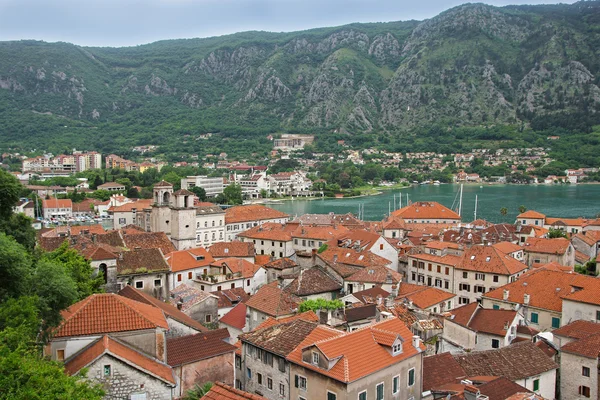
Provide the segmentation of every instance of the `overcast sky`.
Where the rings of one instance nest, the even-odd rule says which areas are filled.
[[[0,40],[38,39],[50,42],[61,41],[90,46],[129,46],[148,43],[164,39],[190,38],[215,36],[249,30],[282,31],[288,32],[319,27],[336,26],[354,22],[381,22],[430,18],[447,9],[466,2],[450,0],[198,0],[0,0]],[[558,3],[552,0],[504,1],[489,0],[485,2],[492,5]]]

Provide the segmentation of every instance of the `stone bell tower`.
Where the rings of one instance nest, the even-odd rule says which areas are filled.
[[[171,208],[170,210],[173,194],[173,185],[170,183],[165,181],[161,181],[154,186],[153,191],[153,200],[151,215],[151,232],[164,232],[169,236],[171,232]]]
[[[178,250],[182,250],[195,247],[196,239],[196,209],[194,206],[194,194],[187,190],[183,189],[174,193],[171,209],[171,240]]]

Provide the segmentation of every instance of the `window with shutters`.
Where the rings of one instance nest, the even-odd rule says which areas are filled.
[[[414,385],[415,383],[415,369],[413,368],[408,371],[408,386],[410,387]]]
[[[533,382],[533,391],[536,392],[534,391],[539,391],[540,382],[539,382],[540,380],[539,379],[535,379]]]
[[[63,349],[57,349],[56,352],[56,361],[63,362],[65,358],[65,350]]]
[[[584,397],[589,398],[590,396],[590,388],[586,386],[579,386],[579,395],[583,396]]]
[[[273,388],[273,383],[272,378],[269,378],[268,376],[267,381],[267,388],[268,390],[272,390]]]
[[[586,377],[590,377],[590,368],[583,366],[582,369],[582,375]]]
[[[358,393],[358,400],[367,400],[367,392],[365,391]]]
[[[318,365],[319,361],[319,353],[315,352],[312,352],[312,362],[313,364]]]
[[[384,382],[380,383],[376,386],[376,400],[383,400],[384,398]]]
[[[278,367],[279,371],[284,372],[286,371],[285,364],[285,359],[281,358],[278,358]]]
[[[556,317],[552,317],[552,328],[555,329],[560,327],[560,318]]]
[[[247,368],[246,371],[247,378],[250,380],[252,379],[252,372],[250,368]]]
[[[530,318],[531,323],[537,324],[539,318],[537,313],[533,313],[532,311]]]
[[[399,376],[395,376],[394,378],[393,376],[392,387],[392,393],[395,394],[399,392]]]
[[[279,386],[279,392],[280,396],[285,396],[285,385],[282,383],[280,383]]]
[[[295,375],[295,387],[305,391],[307,388],[307,381],[305,377],[299,375]]]
[[[499,340],[497,339],[492,339],[492,348],[499,348]]]
[[[262,385],[263,383],[263,375],[260,373],[255,374],[257,375],[257,381],[259,385]]]

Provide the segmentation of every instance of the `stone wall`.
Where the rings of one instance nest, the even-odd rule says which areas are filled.
[[[192,389],[197,383],[201,386],[207,382],[222,382],[228,385],[234,386],[234,352],[230,352],[225,354],[178,367],[174,368],[174,372],[178,383],[178,391],[177,396],[183,396],[187,390]]]
[[[107,354],[105,354],[90,365],[87,377],[94,382],[102,384],[106,393],[104,399],[109,400],[116,400],[129,399],[132,394],[140,394],[145,393],[148,400],[166,400],[171,399],[175,389],[171,387],[165,382],[143,373],[136,369]],[[104,370],[106,365],[110,365],[111,373],[107,377]]]

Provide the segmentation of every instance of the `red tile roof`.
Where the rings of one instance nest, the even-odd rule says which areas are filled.
[[[411,301],[414,305],[422,310],[424,310],[428,308],[451,299],[456,295],[437,288],[432,287],[412,285],[410,286],[417,286],[417,288],[411,288],[404,284],[406,283],[401,283],[399,293],[397,299],[403,299],[405,298]]]
[[[380,287],[382,286],[375,286],[375,287],[356,292],[351,294],[362,303],[365,304],[373,303],[377,303],[377,298],[380,296],[385,299],[391,294]]]
[[[245,205],[243,206],[235,206],[225,210],[225,223],[228,224],[265,220],[286,218],[287,219],[289,215],[274,209],[260,205]]]
[[[510,327],[517,315],[517,311],[488,309],[478,308],[468,326],[471,329],[475,331],[504,337],[507,332],[506,326]]]
[[[376,242],[382,238],[382,236],[376,233],[366,231],[364,230],[356,229],[354,230],[350,230],[344,233],[340,233],[340,234],[336,236],[335,241],[330,242],[330,246],[333,244],[339,247],[350,248],[357,248],[369,250],[374,246]]]
[[[561,255],[565,254],[570,245],[569,239],[561,238],[548,239],[546,238],[528,238],[525,243],[524,248],[525,252],[531,252],[540,253]]]
[[[172,338],[167,339],[167,363],[173,367],[187,364],[229,353],[234,353],[237,348],[226,341],[230,338],[228,330],[224,328],[191,335]]]
[[[164,232],[138,232],[134,233],[123,234],[123,240],[127,248],[134,250],[135,248],[148,249],[160,249],[163,254],[168,254],[177,250],[173,244],[169,239]]]
[[[322,268],[316,266],[309,269],[301,270],[299,274],[284,290],[287,292],[300,297],[325,293],[334,292],[338,292],[342,289],[342,285],[327,274]]]
[[[261,267],[244,259],[231,257],[217,260],[210,264],[213,267],[221,267],[226,266],[226,268],[230,270],[232,274],[236,277],[252,278]]]
[[[260,329],[256,329],[253,331],[239,336],[240,341],[248,343],[284,357],[290,353],[317,327],[317,323],[306,321],[301,319],[297,319],[286,323],[274,325]]]
[[[563,336],[564,337],[576,339],[580,339],[594,335],[600,334],[600,324],[595,322],[583,320],[576,320],[570,323],[552,331],[553,335]]]
[[[203,399],[210,400],[267,400],[266,398],[258,395],[242,391],[226,385],[220,382],[215,382],[209,392],[203,396]]]
[[[509,254],[524,250],[523,249],[523,248],[517,244],[510,242],[503,241],[494,244],[493,247],[505,254]]]
[[[276,318],[289,315],[295,312],[301,300],[295,296],[283,291],[277,286],[277,282],[272,283],[274,284],[264,285],[246,302],[247,307],[253,308],[263,313]]]
[[[349,232],[347,228],[341,225],[327,226],[310,226],[300,225],[292,232],[291,236],[294,238],[305,239],[320,240],[325,242],[330,240],[346,232]]]
[[[412,333],[400,319],[392,318],[349,333],[341,334],[331,333],[333,337],[310,343],[304,342],[288,355],[288,360],[305,368],[312,370],[341,382],[349,383],[376,372],[414,356],[425,350],[425,346],[421,344],[419,349],[415,349],[412,345]],[[329,370],[324,370],[302,360],[302,350],[314,346],[329,360],[333,360],[334,364]],[[399,337],[403,339],[402,353],[393,357],[388,348],[392,336]]]
[[[573,296],[573,300],[580,301],[597,301],[600,305],[600,295],[595,295],[596,291],[600,292],[600,282],[596,278],[582,275],[543,269],[538,269],[521,276],[518,280],[484,294],[483,297],[498,300],[502,300],[504,295],[504,290],[509,290],[507,302],[523,304],[525,293],[530,295],[529,305],[532,307],[560,312],[562,311],[562,303],[563,299],[568,299]],[[572,293],[573,287],[579,287],[584,289],[578,292]],[[582,300],[578,300],[581,296]]]
[[[424,253],[418,253],[416,254],[408,254],[408,258],[409,257],[424,261],[438,263],[443,265],[456,266],[462,261],[462,257],[449,254],[442,256],[435,255]]]
[[[93,335],[118,332],[160,328],[169,329],[168,323],[162,310],[156,307],[146,304],[115,294],[95,294],[73,305],[66,310],[62,312],[63,321],[53,333],[53,337],[64,337]]]
[[[295,228],[293,225],[269,222],[256,226],[238,234],[239,237],[254,239],[288,242],[292,240],[292,233]]]
[[[291,268],[297,267],[298,265],[295,261],[289,258],[285,257],[284,258],[280,258],[272,261],[270,261],[263,265],[264,267],[268,269],[283,270]]]
[[[246,324],[246,312],[247,306],[243,303],[239,303],[234,307],[219,320],[219,322],[240,330],[243,330]]]
[[[210,298],[214,298],[217,299],[217,297],[207,292],[203,291],[191,286],[184,283],[179,285],[171,291],[171,295],[169,300],[170,304],[176,307],[181,306],[181,310],[185,312],[187,310],[193,306]]]
[[[372,267],[367,267],[351,275],[345,279],[345,281],[352,282],[356,282],[380,284],[388,283],[399,284],[402,280],[402,275],[399,273],[391,269],[384,266],[374,266]]]
[[[256,330],[284,323],[291,322],[297,320],[302,320],[310,322],[319,322],[319,318],[314,311],[310,310],[305,312],[293,315],[293,316],[276,319],[269,317],[258,326],[254,329]]]
[[[53,198],[49,199],[45,199],[42,201],[42,205],[43,209],[69,208],[73,208],[72,207],[73,204],[71,199],[60,199]]]
[[[113,206],[109,207],[108,211],[113,213],[116,212],[131,212],[135,209],[139,211],[144,210],[142,209],[148,208],[152,205],[153,201],[152,199],[141,199],[133,202],[126,203],[120,206]]]
[[[473,302],[454,309],[449,312],[452,317],[450,319],[454,322],[458,324],[463,326],[467,326],[473,315],[475,313],[479,306],[477,302]]]
[[[245,303],[251,296],[243,290],[245,289],[238,287],[237,288],[221,290],[222,291],[213,291],[209,293],[219,298],[218,303],[218,308],[227,308],[232,307],[239,302]]]
[[[459,269],[487,273],[503,275],[512,275],[527,269],[527,265],[520,262],[512,257],[507,255],[493,246],[474,246],[465,251],[461,261],[457,267]]]
[[[367,250],[357,251],[358,250],[330,246],[317,256],[330,264],[335,263],[361,267],[378,266],[386,266],[391,264],[391,261],[383,257],[377,255]]]
[[[118,275],[146,274],[148,273],[167,272],[169,271],[169,267],[165,260],[161,251],[157,248],[144,248],[121,252],[117,260],[117,271]]]
[[[462,218],[457,213],[446,207],[436,202],[416,202],[393,212],[392,211],[392,216],[400,217],[406,220],[432,220],[433,223],[436,220],[459,220]]]
[[[108,336],[103,336],[95,342],[65,362],[65,371],[71,375],[75,374],[103,355],[108,354],[130,365],[132,364],[138,369],[163,381],[174,387],[176,383],[172,369],[167,365],[155,359],[148,357],[133,349],[123,343]]]
[[[198,331],[207,331],[208,329],[201,324],[170,304],[162,301],[151,296],[128,285],[122,289],[117,293],[120,295],[136,301],[154,306],[160,309],[164,312],[165,316],[173,318],[173,319]]]
[[[216,258],[235,257],[254,257],[255,253],[254,244],[251,242],[231,241],[233,242],[220,242],[212,244],[208,249],[212,256]]]
[[[448,352],[423,358],[423,392],[429,391],[448,383],[453,383],[457,380],[466,377],[466,373],[450,353]]]
[[[213,256],[204,248],[194,248],[190,249],[172,252],[166,255],[165,258],[169,267],[172,272],[177,272],[190,270],[207,266],[214,262]]]
[[[551,370],[557,369],[559,366],[539,348],[535,344],[530,341],[525,341],[498,349],[466,353],[453,356],[456,360],[466,372],[467,376],[503,376],[509,380],[514,381],[535,376]]]
[[[537,212],[533,210],[529,210],[522,213],[517,216],[517,219],[544,219],[545,215],[541,213]]]

